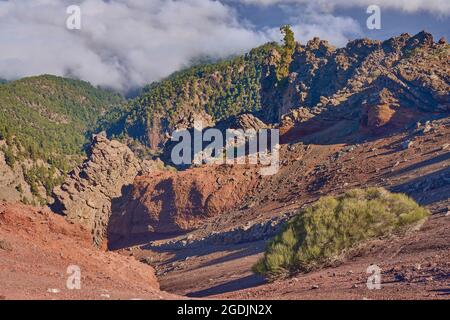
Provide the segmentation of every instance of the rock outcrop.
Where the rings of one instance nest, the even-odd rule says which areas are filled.
[[[434,42],[432,35],[422,31],[414,36],[405,34],[383,41],[363,39],[351,41],[343,48],[335,49],[326,42],[316,38],[297,48],[291,68],[291,73],[283,84],[265,92],[264,104],[268,108],[274,108],[281,118],[282,127],[298,126],[298,130],[291,135],[306,135],[326,129],[340,121],[355,122],[344,126],[372,133],[384,132],[388,129],[402,129],[426,114],[450,112],[450,66],[448,58],[450,51],[450,46],[444,41]]]
[[[122,195],[123,188],[131,184],[138,173],[151,170],[151,164],[141,163],[127,146],[115,140],[109,141],[104,134],[94,135],[88,158],[85,162],[70,173],[62,185],[54,189],[55,202],[52,209],[63,214],[68,221],[81,224],[91,231],[94,243],[97,247],[102,245],[111,210],[111,202]]]
[[[258,130],[270,127],[260,119],[254,115],[250,113],[244,113],[244,114],[233,116],[226,120],[218,123],[216,127],[221,130],[224,131],[228,129],[238,129],[247,130],[252,129],[257,131]]]
[[[255,189],[261,178],[258,169],[254,167],[221,165],[223,166],[207,166],[179,172],[156,172],[146,175],[137,177],[129,194],[122,202],[114,206],[108,229],[108,243],[115,243],[142,236],[161,233],[171,233],[190,230],[199,227],[206,219],[223,214],[240,206],[247,195]]]
[[[185,126],[187,127],[180,127],[181,130],[185,130],[189,133],[190,137],[195,137],[195,135],[203,135],[205,130],[212,129],[216,129],[220,130],[224,138],[222,151],[224,151],[225,147],[230,148],[244,144],[246,139],[238,141],[234,144],[230,143],[225,141],[227,130],[231,130],[231,134],[238,135],[238,132],[233,130],[244,130],[242,131],[253,130],[258,131],[258,130],[270,128],[271,126],[265,123],[261,119],[250,113],[244,113],[239,115],[230,117],[225,120],[221,121],[216,124],[206,121],[201,117],[195,119],[191,119],[192,124],[196,121],[201,121],[202,127],[202,132],[198,131],[201,129]],[[168,140],[164,146],[161,158],[165,163],[170,165],[179,169],[185,169],[191,167],[191,165],[180,164],[173,164],[172,153],[173,148],[180,143],[177,141]],[[200,155],[194,153],[195,149],[195,143],[193,138],[190,142],[191,158],[193,159]],[[205,140],[204,139],[202,142],[202,150],[205,151],[212,141]],[[212,163],[216,157],[206,156],[203,163]]]

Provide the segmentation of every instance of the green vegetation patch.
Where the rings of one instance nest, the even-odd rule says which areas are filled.
[[[138,140],[146,145],[151,145],[148,133],[150,128],[157,126],[159,121],[163,118],[162,125],[170,129],[174,129],[177,122],[186,117],[192,112],[204,112],[210,115],[216,121],[224,120],[231,116],[246,112],[257,112],[262,109],[260,92],[263,75],[263,62],[268,57],[271,50],[280,47],[275,43],[269,43],[250,51],[244,55],[212,63],[202,64],[177,72],[167,78],[149,85],[145,87],[139,97],[132,100],[124,107],[109,113],[100,122],[100,128],[107,131],[109,136],[121,137],[125,135]]]
[[[6,162],[11,168],[29,162],[34,164],[32,168],[24,169],[25,178],[30,185],[33,196],[39,195],[39,188],[41,184],[46,190],[47,195],[51,195],[51,189],[62,181],[61,173],[66,173],[79,163],[85,155],[84,147],[89,141],[90,134],[95,127],[99,118],[110,110],[120,107],[124,102],[123,98],[119,95],[110,91],[94,87],[87,82],[69,79],[48,75],[43,75],[10,82],[0,82],[0,140],[7,142],[0,149],[4,154]]]
[[[47,75],[27,78],[0,85],[0,139],[5,139],[9,145],[15,144],[18,149],[23,149],[27,157],[34,159],[38,158],[50,163],[59,162],[68,155],[81,155],[83,151],[83,146],[88,140],[85,134],[93,127],[100,116],[114,106],[123,103],[122,98],[116,94],[96,88],[86,82]]]
[[[345,250],[360,244],[364,241],[408,230],[424,221],[429,216],[429,211],[404,194],[393,194],[382,188],[369,188],[365,190],[357,189],[351,190],[338,197],[327,196],[320,199],[310,207],[301,210],[286,226],[282,232],[269,242],[264,257],[253,267],[253,271],[272,279],[299,272],[308,272],[333,260],[343,254]]]

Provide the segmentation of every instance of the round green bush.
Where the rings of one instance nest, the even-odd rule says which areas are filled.
[[[270,279],[298,272],[308,272],[339,256],[344,250],[368,240],[407,230],[424,221],[429,215],[428,210],[418,205],[414,200],[403,194],[393,194],[382,188],[369,188],[364,190],[358,189],[351,190],[338,197],[327,196],[320,199],[311,206],[301,210],[285,227],[281,233],[268,243],[264,257],[254,265],[253,271],[264,275]]]

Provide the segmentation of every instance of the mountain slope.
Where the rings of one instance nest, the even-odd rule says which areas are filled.
[[[346,120],[350,131],[362,130],[372,134],[385,133],[393,129],[402,129],[426,114],[444,114],[450,112],[450,67],[448,57],[450,53],[450,47],[444,39],[434,43],[432,34],[421,32],[414,36],[405,34],[383,41],[363,39],[350,42],[345,48],[336,49],[316,38],[299,48],[295,55],[288,81],[285,86],[272,91],[271,101],[275,102],[285,128],[294,127],[290,130],[292,137],[313,133]],[[349,133],[335,130],[331,138],[337,139],[336,135]]]
[[[44,203],[45,193],[49,194],[54,185],[58,183],[58,176],[70,169],[76,164],[80,162],[84,154],[83,147],[88,141],[88,133],[95,125],[99,117],[115,105],[120,105],[123,101],[119,95],[104,90],[98,89],[83,81],[73,80],[48,75],[26,78],[16,81],[0,84],[0,152],[11,171],[3,165],[4,172],[22,175],[31,192],[32,196]],[[17,192],[27,194],[23,189],[29,189],[24,185],[16,185]],[[9,180],[14,180],[21,177],[16,177]]]
[[[220,62],[195,66],[176,73],[164,80],[147,85],[140,96],[128,103],[128,111],[109,115],[103,126],[107,131],[109,135],[127,135],[141,142],[155,150],[162,145],[166,138],[166,134],[178,128],[192,127],[194,118],[203,120],[205,125],[211,125],[220,120],[245,112],[259,113],[262,108],[260,93],[262,89],[261,80],[264,76],[264,65],[270,51],[278,46],[272,42],[252,50],[248,54]]]
[[[194,119],[202,120],[206,126],[212,126],[218,121],[247,112],[253,113],[267,122],[276,123],[280,121],[287,127],[310,120],[302,130],[311,132],[326,125],[328,119],[353,119],[357,130],[361,125],[370,129],[382,127],[392,120],[394,125],[400,127],[422,112],[449,112],[449,75],[448,56],[450,47],[444,39],[434,43],[432,34],[421,32],[414,36],[405,34],[383,41],[363,39],[351,41],[344,48],[335,48],[326,41],[315,38],[304,45],[297,43],[289,68],[289,74],[280,80],[276,74],[283,63],[282,58],[283,47],[275,44],[268,44],[253,50],[244,56],[211,64],[193,67],[175,74],[165,80],[148,85],[141,95],[129,103],[127,111],[110,115],[104,126],[109,135],[132,137],[155,150],[163,146],[173,130],[192,127]]]

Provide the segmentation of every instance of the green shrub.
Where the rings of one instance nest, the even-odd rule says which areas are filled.
[[[351,190],[340,196],[336,197],[327,196],[320,199],[311,206],[300,211],[286,226],[282,232],[269,242],[264,257],[254,265],[253,271],[271,279],[298,272],[307,272],[324,265],[340,256],[348,249],[367,240],[407,230],[424,221],[429,214],[428,210],[418,205],[415,201],[403,194],[393,194],[381,188],[370,188],[365,190],[357,189]]]

